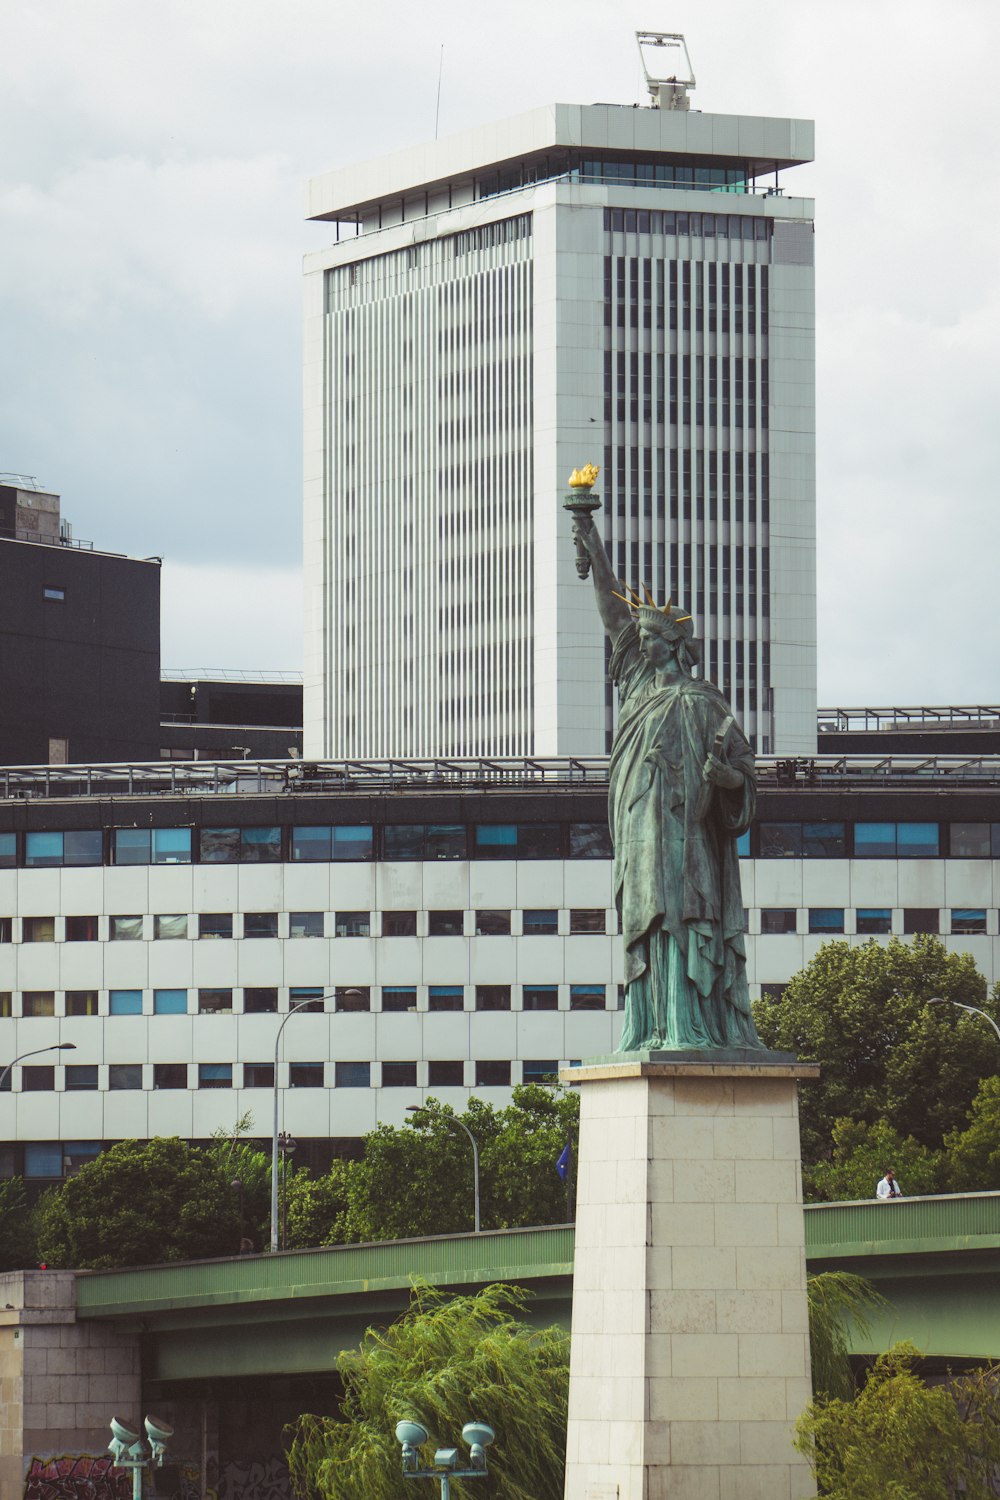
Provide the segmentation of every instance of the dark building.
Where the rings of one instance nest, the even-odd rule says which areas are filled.
[[[298,674],[229,671],[210,673],[165,673],[161,682],[160,758],[182,761],[221,759],[280,759],[302,755],[302,683]]]
[[[59,498],[21,478],[0,485],[0,763],[19,764],[156,759],[159,755],[159,640],[160,560],[139,560],[96,550],[91,543],[75,543],[59,514]]]

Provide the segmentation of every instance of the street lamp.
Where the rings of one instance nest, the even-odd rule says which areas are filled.
[[[29,1057],[53,1050],[76,1050],[76,1044],[69,1042],[63,1042],[32,1050],[15,1057],[0,1073],[0,1091],[2,1091],[5,1083],[13,1067]]]
[[[471,1143],[473,1152],[474,1182],[474,1230],[475,1234],[480,1234],[480,1182],[479,1155],[477,1143],[472,1133],[462,1120],[453,1115],[443,1115],[442,1117],[446,1122],[463,1130]],[[418,1113],[422,1111],[422,1106],[412,1105],[406,1107],[406,1113]]]
[[[462,1435],[470,1450],[469,1467],[458,1468],[459,1454],[457,1447],[438,1448],[434,1453],[434,1467],[421,1468],[419,1448],[428,1442],[429,1434],[423,1424],[410,1420],[402,1420],[396,1424],[395,1435],[402,1448],[402,1470],[404,1478],[435,1478],[439,1480],[442,1500],[450,1500],[450,1479],[484,1477],[488,1472],[485,1449],[494,1441],[495,1431],[489,1424],[479,1421],[467,1422],[463,1428]]]
[[[324,994],[301,1001],[291,1007],[282,1020],[276,1035],[274,1054],[273,1095],[273,1116],[271,1168],[270,1241],[270,1251],[276,1253],[279,1247],[278,1182],[279,1142],[279,1096],[278,1069],[280,1040],[285,1025],[295,1013],[326,998]]]
[[[981,1016],[991,1025],[1000,1040],[1000,1025],[983,1010],[954,1000],[940,997],[935,997],[926,1002],[930,1005],[943,1004],[951,1004],[969,1013]]]
[[[107,1449],[113,1455],[112,1467],[132,1471],[132,1484],[133,1500],[142,1500],[142,1471],[148,1465],[158,1468],[162,1467],[166,1453],[166,1446],[174,1431],[173,1427],[160,1418],[147,1415],[144,1424],[151,1451],[146,1450],[140,1436],[130,1424],[115,1417],[111,1419],[112,1440]]]

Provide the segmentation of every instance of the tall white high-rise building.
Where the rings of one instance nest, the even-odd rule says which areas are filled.
[[[815,751],[814,241],[812,201],[784,194],[784,171],[813,158],[812,122],[698,113],[675,87],[649,107],[555,105],[311,181],[307,216],[336,223],[336,242],[306,258],[305,400],[306,756],[600,754],[609,742],[612,709],[603,638],[588,584],[577,579],[569,519],[561,505],[570,469],[588,461],[601,464],[599,521],[619,575],[688,607],[705,642],[704,669],[726,693],[760,753]]]

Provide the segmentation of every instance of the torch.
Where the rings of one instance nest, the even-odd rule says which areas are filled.
[[[599,473],[599,467],[588,463],[580,469],[575,469],[567,481],[571,492],[564,497],[563,505],[582,529],[601,504],[599,497],[591,493]],[[576,535],[576,570],[580,579],[586,579],[590,572],[591,560],[582,538]]]

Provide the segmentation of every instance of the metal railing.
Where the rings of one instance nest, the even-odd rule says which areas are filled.
[[[928,729],[971,728],[1000,729],[1000,706],[986,705],[937,705],[933,706],[881,706],[821,707],[816,711],[819,733]]]

